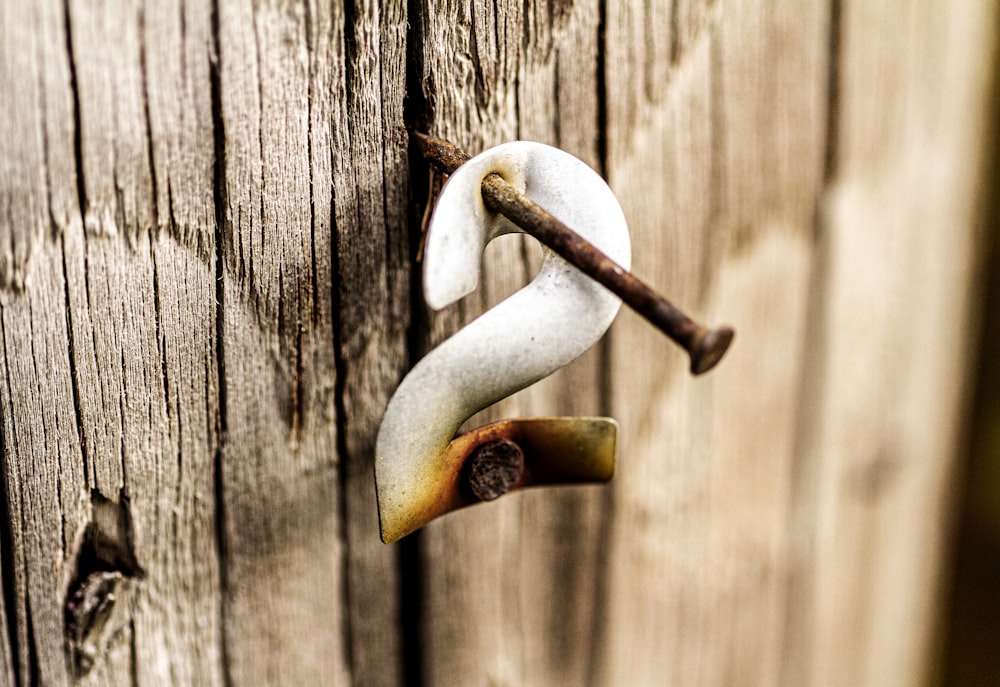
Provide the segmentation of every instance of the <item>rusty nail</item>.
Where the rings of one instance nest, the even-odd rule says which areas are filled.
[[[524,454],[519,444],[507,439],[498,439],[485,442],[477,447],[469,457],[465,466],[465,479],[474,496],[481,501],[491,501],[508,492],[520,482],[524,474],[525,466]]]
[[[561,257],[607,288],[634,310],[663,332],[689,354],[691,374],[698,375],[708,371],[721,360],[733,340],[734,330],[728,326],[712,328],[699,324],[637,277],[623,268],[559,220],[508,184],[497,174],[489,174],[482,182],[483,199],[489,208],[502,214],[515,224],[550,248]],[[445,174],[450,174],[471,157],[448,141],[414,131],[412,134],[424,156],[433,167]]]

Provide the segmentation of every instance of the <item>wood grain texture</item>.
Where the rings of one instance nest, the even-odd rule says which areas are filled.
[[[963,391],[979,241],[974,216],[997,9],[975,2],[770,3],[758,0],[346,2],[16,1],[0,3],[0,614],[0,684],[705,685],[910,685],[926,683]],[[517,137],[559,145],[607,175],[630,220],[635,272],[701,319],[733,323],[739,333],[730,356],[707,379],[689,379],[681,354],[633,314],[623,313],[606,342],[557,375],[471,419],[554,414],[611,414],[621,422],[618,474],[612,486],[535,490],[447,516],[395,548],[379,543],[372,474],[373,439],[392,388],[416,357],[531,278],[541,254],[532,241],[510,236],[488,248],[481,288],[441,315],[426,314],[412,286],[424,166],[408,156],[404,120],[451,139],[472,153]]]
[[[426,684],[585,684],[590,666],[599,600],[602,492],[599,486],[527,492],[431,524],[418,538],[424,594],[420,630]],[[430,131],[453,136],[473,153],[512,137],[558,145],[598,167],[598,3],[531,3],[516,5],[478,3],[437,12],[432,8],[415,23],[423,47],[421,80],[430,109]],[[564,414],[596,415],[603,407],[599,349],[560,373],[470,420],[470,427],[498,417]],[[433,321],[434,340],[447,335],[461,321],[467,321],[522,286],[537,268],[541,252],[533,241],[510,235],[490,245],[484,258],[484,275],[477,293]],[[453,60],[438,50],[441,40],[457,42],[465,59]],[[481,122],[470,130],[466,122]]]
[[[348,645],[344,627],[342,508],[338,494],[341,477],[338,456],[334,295],[330,287],[334,228],[329,157],[321,160],[314,176],[310,133],[313,103],[332,120],[340,114],[328,83],[343,76],[342,16],[299,4],[226,2],[219,6],[220,101],[224,159],[221,321],[225,442],[220,463],[224,520],[226,652],[230,679],[237,684],[342,683],[348,672]],[[329,121],[316,135],[318,150],[329,156]]]
[[[417,538],[421,601],[418,632],[422,678],[427,684],[483,683],[492,680],[503,684],[519,680],[516,668],[523,656],[523,643],[519,640],[518,608],[505,608],[517,596],[518,578],[505,570],[504,560],[517,560],[518,503],[504,498],[492,507],[474,508],[459,522],[446,518],[427,527]],[[491,6],[487,3],[427,3],[420,15],[410,17],[418,36],[419,53],[415,56],[423,98],[430,114],[429,131],[447,136],[472,153],[516,137],[517,72],[523,9],[520,2],[504,2]],[[502,297],[520,288],[526,278],[521,242],[517,237],[491,246],[477,291],[430,319],[430,345],[435,345]],[[510,400],[470,421],[470,426],[499,416],[516,414]],[[442,45],[452,46],[452,50],[439,50]]]
[[[351,673],[358,684],[393,685],[402,680],[400,633],[395,626],[399,616],[399,583],[396,552],[381,545],[377,537],[377,515],[372,477],[374,437],[382,410],[405,362],[406,331],[409,318],[408,279],[408,244],[406,214],[405,138],[402,126],[403,66],[405,51],[405,6],[397,3],[356,3],[344,19],[345,63],[333,97],[342,109],[334,119],[332,174],[337,236],[335,252],[338,354],[339,365],[340,451],[342,456],[345,524],[343,535],[348,545],[346,597]]]
[[[42,311],[32,318],[32,310],[55,298],[57,308],[65,310],[62,270],[45,270],[32,302],[22,297],[12,311],[13,296],[5,290],[0,319],[4,347],[0,415],[3,425],[0,449],[3,478],[2,574],[5,608],[4,654],[9,658],[4,675],[14,683],[38,668],[39,652],[31,646],[36,632],[61,631],[62,618],[57,602],[45,603],[43,599],[58,599],[66,582],[59,573],[71,554],[64,549],[60,499],[53,485],[61,478],[82,488],[82,467],[72,471],[72,464],[83,466],[77,432],[60,437],[55,425],[75,420],[70,381],[65,318],[52,314],[47,322]],[[50,132],[35,107],[48,106],[47,114],[60,113],[72,122],[67,60],[38,64],[38,46],[49,41],[66,41],[59,10],[51,3],[33,6],[7,4],[2,8],[3,54],[0,70],[5,92],[13,94],[0,106],[6,130],[20,133],[2,137],[3,158],[10,161],[2,167],[2,223],[0,230],[4,288],[25,289],[28,273],[48,234],[50,196],[45,193],[45,147],[48,135],[72,150],[72,129],[55,126]],[[52,341],[61,334],[63,353],[48,374],[62,394],[51,389],[46,401],[48,420],[41,414],[41,384],[35,350],[45,357],[44,341]],[[37,505],[28,511],[25,495],[31,493],[26,481],[46,495],[33,500]],[[57,652],[58,664],[45,672],[55,680],[65,675],[61,652]],[[28,560],[57,561],[28,577]],[[58,460],[64,452],[72,472],[59,476]],[[73,190],[75,166],[70,152],[68,169],[73,171],[67,191]],[[52,250],[44,263],[51,268],[59,264]],[[39,618],[29,618],[29,599],[33,599]],[[75,191],[60,197],[59,190],[53,195],[76,202]],[[53,659],[53,649],[45,646],[43,659]],[[70,519],[73,530],[77,508],[71,506]],[[46,428],[52,431],[52,443],[46,444]],[[11,459],[28,455],[38,468],[25,459]],[[68,131],[70,136],[59,140],[59,134]],[[55,330],[46,337],[46,324]]]
[[[809,412],[804,422],[797,509],[808,529],[802,556],[804,594],[789,605],[793,636],[801,637],[803,656],[789,667],[789,683],[825,685],[906,685],[927,682],[951,509],[952,484],[969,368],[969,325],[975,320],[973,283],[981,262],[975,214],[987,150],[982,133],[996,115],[985,112],[996,47],[996,8],[973,2],[898,6],[883,2],[845,6],[841,17],[836,152],[822,209],[814,362],[805,389]]]
[[[213,159],[209,92],[190,92],[209,75],[210,24],[208,11],[146,15],[143,9],[114,4],[93,6],[82,4],[68,8],[70,58],[74,71],[79,113],[80,189],[85,231],[64,233],[64,248],[81,430],[84,439],[95,535],[111,539],[122,549],[104,564],[123,567],[139,581],[131,616],[126,616],[132,639],[118,651],[107,649],[111,671],[106,681],[219,683],[221,675],[219,574],[212,495],[219,420],[215,342],[214,263],[175,244],[174,206],[183,218],[187,207],[201,208],[182,229],[211,247],[214,234],[202,189],[210,187]],[[180,163],[165,149],[152,146],[153,123],[173,132],[181,118],[187,119],[186,159]],[[177,62],[178,53],[192,56],[181,74],[164,65]],[[173,93],[167,101],[148,101],[150,92]],[[101,520],[119,518],[125,526],[115,530]],[[186,195],[178,177],[192,177]],[[166,187],[168,204],[161,207],[160,187]],[[121,44],[120,56],[101,46]],[[93,672],[104,671],[98,660]]]
[[[612,410],[622,424],[620,470],[614,486],[614,517],[608,575],[608,623],[604,632],[597,684],[776,684],[787,639],[782,633],[789,489],[806,324],[813,216],[822,181],[827,65],[827,10],[814,5],[784,12],[763,3],[715,4],[680,36],[677,51],[657,50],[627,37],[671,14],[671,9],[650,5],[610,8],[607,19],[608,175],[626,210],[637,249],[633,270],[706,321],[729,321],[738,333],[732,350],[716,371],[703,378],[689,378],[684,360],[653,330],[630,313],[621,317],[614,341]]]
[[[132,6],[37,4],[18,40],[39,42],[23,50],[35,60],[25,72],[5,72],[5,77],[38,83],[39,93],[19,104],[23,137],[41,144],[41,192],[51,203],[42,213],[45,228],[23,279],[24,292],[9,294],[3,307],[6,390],[3,401],[6,502],[14,571],[4,577],[15,589],[14,610],[15,679],[22,685],[39,679],[46,684],[219,683],[222,673],[212,471],[218,423],[215,357],[214,265],[175,243],[171,236],[200,231],[187,208],[198,208],[211,247],[213,210],[203,199],[188,196],[176,178],[195,179],[188,186],[210,187],[213,156],[209,91],[193,96],[190,83],[208,78],[209,14],[149,16]],[[120,575],[108,621],[88,625],[63,607],[77,595],[91,589],[100,573],[111,570]],[[165,136],[154,154],[152,126],[189,135],[184,163],[170,157],[183,146]],[[177,48],[191,57],[183,74],[171,70]],[[4,231],[15,234],[33,218],[16,214]],[[177,205],[158,206],[158,178]],[[160,94],[173,93],[166,101],[147,101],[148,86]],[[68,644],[73,625],[87,626]],[[175,123],[181,108],[188,126]],[[102,46],[120,45],[117,53]]]
[[[406,43],[406,5],[400,0],[389,2],[356,2],[345,19],[346,80],[337,96],[345,110],[335,137],[333,172],[337,231],[335,296],[338,304],[339,400],[341,411],[341,447],[344,470],[345,536],[348,548],[346,597],[352,678],[360,685],[399,685],[403,679],[398,552],[380,543],[373,478],[375,434],[387,401],[407,362],[406,338],[409,322],[409,249],[407,210],[408,167],[403,113]]]
[[[30,258],[44,237],[47,226],[45,187],[43,132],[36,118],[31,118],[31,110],[40,99],[43,83],[37,78],[27,78],[38,71],[36,60],[37,42],[58,36],[46,35],[38,8],[32,8],[25,3],[6,3],[0,10],[0,23],[2,59],[1,84],[6,95],[0,108],[0,124],[6,132],[21,132],[21,136],[4,136],[0,142],[0,154],[6,162],[0,169],[2,184],[0,192],[0,217],[4,218],[4,239],[0,244],[0,286],[5,290],[23,288],[26,270]],[[27,26],[33,27],[29,32],[23,29]]]

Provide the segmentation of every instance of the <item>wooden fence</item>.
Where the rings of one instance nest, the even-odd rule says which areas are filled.
[[[998,19],[995,6],[976,0],[773,2],[762,0],[239,1],[8,0],[0,4],[0,427],[0,685],[776,685],[912,687],[927,680],[957,444],[966,395],[982,238],[977,222]],[[413,285],[420,221],[428,196],[427,167],[408,145],[405,124],[425,127],[473,152],[515,138],[553,143],[598,168],[618,194],[631,225],[635,272],[700,317],[733,323],[739,333],[730,356],[706,378],[689,378],[681,354],[631,312],[622,314],[605,342],[567,369],[485,415],[610,414],[621,423],[617,477],[610,486],[534,490],[445,517],[395,547],[379,543],[372,475],[373,442],[385,403],[402,374],[423,351],[526,280],[538,250],[516,237],[488,250],[484,286],[451,312],[428,316]]]

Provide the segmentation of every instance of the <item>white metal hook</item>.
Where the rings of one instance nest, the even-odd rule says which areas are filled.
[[[622,303],[618,298],[547,249],[540,272],[531,283],[479,317],[422,358],[401,383],[387,407],[376,442],[375,471],[382,539],[393,542],[441,513],[458,506],[451,502],[457,473],[453,438],[460,425],[475,413],[563,367],[591,347],[609,327]],[[627,270],[631,263],[631,246],[625,217],[614,195],[603,179],[583,162],[556,148],[533,142],[513,142],[492,148],[467,161],[451,176],[440,193],[428,230],[423,273],[425,299],[432,308],[441,309],[473,291],[479,282],[483,249],[493,237],[521,230],[484,205],[480,189],[482,179],[494,172],[559,218]]]

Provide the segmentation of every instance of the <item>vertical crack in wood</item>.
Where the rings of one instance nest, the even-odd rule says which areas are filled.
[[[122,426],[122,431],[118,433],[119,455],[121,467],[121,477],[125,492],[128,493],[130,476],[128,467],[127,426],[129,411],[132,406],[129,396],[129,385],[124,382],[125,376],[129,368],[125,345],[119,349],[118,360],[123,381],[120,392],[118,413]]]
[[[423,6],[420,0],[408,0],[408,30],[406,36],[406,96],[404,102],[404,121],[408,129],[423,132],[430,131],[434,118],[433,104],[435,97],[433,81],[424,82],[423,36],[424,26]],[[431,169],[412,141],[408,149],[410,201],[409,222],[409,241],[411,246],[420,246],[423,239],[423,214],[429,212],[431,185],[429,174]],[[409,290],[410,319],[406,339],[406,352],[410,361],[418,360],[426,350],[429,324],[421,293],[421,269],[412,269],[410,273]],[[410,259],[414,265],[417,260],[417,249],[411,251]]]
[[[81,232],[83,263],[84,290],[89,308],[95,310],[91,302],[90,271],[89,267],[87,226],[86,219],[87,200],[84,173],[82,116],[71,23],[70,0],[65,0],[63,7],[63,14],[70,92],[72,102],[73,124],[73,142],[78,210],[82,228]],[[91,458],[88,452],[79,391],[75,351],[75,347],[69,351],[69,361],[77,424],[80,433],[81,453],[85,483],[89,486],[96,486],[96,482],[90,482],[97,477],[92,474]],[[65,242],[63,242],[63,275],[65,286],[67,321],[69,344],[73,345],[72,309],[69,297],[69,276],[66,258]],[[91,346],[94,351],[103,350],[97,339],[97,329],[90,327]]]
[[[386,281],[390,322],[394,324],[390,335],[392,341],[398,341],[400,354],[405,351],[405,337],[409,325],[410,301],[404,295],[411,268],[414,242],[410,231],[412,219],[408,213],[410,195],[408,141],[403,121],[409,68],[407,43],[411,28],[408,23],[409,7],[404,0],[385,4],[379,14],[380,42],[380,79],[383,103],[381,108],[383,133],[382,159],[383,163],[383,213],[386,230]]]
[[[161,320],[162,309],[160,287],[160,281],[154,241],[150,240],[149,248],[152,273],[153,302],[154,318],[154,333],[157,343],[157,347],[160,358],[160,371],[164,394],[164,406],[168,420],[171,414],[171,408],[170,399],[171,393],[167,367],[166,352],[166,342]],[[178,441],[177,457],[178,461],[178,472],[180,472],[182,452]],[[180,431],[181,418],[178,416],[178,431]]]
[[[348,611],[351,601],[350,568],[349,564],[351,552],[348,523],[349,514],[347,503],[348,477],[344,463],[348,457],[347,436],[347,415],[345,406],[346,368],[344,358],[341,313],[342,309],[342,300],[338,283],[334,281],[332,288],[332,297],[335,379],[334,386],[336,422],[336,445],[338,457],[340,537],[344,545],[344,552],[341,563],[341,570],[342,624],[341,632],[346,649],[345,656],[348,674],[354,675],[353,651],[351,649],[351,615]],[[336,213],[332,207],[331,214],[332,242],[332,271],[334,275],[340,275],[339,245],[340,240],[336,219]]]
[[[9,650],[10,666],[0,665],[0,670],[12,672],[14,684],[23,685],[21,660],[22,662],[17,608],[22,604],[19,598],[15,576],[14,545],[14,532],[15,514],[12,510],[9,491],[13,483],[9,476],[13,467],[9,462],[15,453],[8,449],[5,433],[0,430],[0,474],[4,478],[0,493],[0,584],[2,590],[6,636],[2,641],[6,641]],[[8,394],[10,389],[10,381],[8,377]],[[6,357],[6,346],[3,353]]]
[[[230,687],[232,683],[227,621],[229,613],[230,587],[223,462],[224,450],[227,439],[227,391],[224,338],[225,326],[225,223],[226,219],[225,158],[225,134],[221,92],[221,60],[219,14],[219,0],[213,0],[211,14],[211,39],[209,60],[213,143],[215,157],[213,169],[213,199],[215,207],[215,294],[216,298],[215,325],[215,350],[218,397],[218,420],[212,478],[215,503],[215,538],[219,577],[219,650],[221,663],[220,672],[225,686]]]
[[[812,536],[808,523],[814,523],[817,516],[815,460],[807,461],[801,458],[815,454],[810,448],[811,438],[820,419],[821,410],[818,405],[823,395],[821,385],[826,376],[828,311],[824,294],[828,292],[830,257],[824,234],[823,198],[836,171],[838,158],[839,128],[841,38],[843,9],[842,0],[830,0],[828,26],[825,148],[822,152],[823,171],[813,208],[813,247],[806,306],[805,357],[798,390],[799,406],[792,438],[798,460],[791,462],[789,493],[796,495],[789,505],[788,531],[793,533],[789,546],[792,563],[789,570],[783,621],[785,635],[796,638],[796,653],[784,652],[780,669],[783,684],[791,684],[812,677],[808,657],[812,650],[811,641],[814,618],[811,584],[815,572]]]
[[[641,11],[643,17],[642,26],[643,54],[647,57],[642,61],[641,72],[643,87],[643,95],[646,106],[656,103],[660,85],[654,83],[656,78],[655,71],[657,61],[656,57],[657,53],[656,46],[660,38],[658,34],[659,28],[656,24],[654,10],[652,6],[653,0],[644,0]],[[672,30],[668,40],[672,44],[678,39]],[[668,27],[669,31],[673,27]]]
[[[597,8],[598,13],[596,67],[597,111],[597,154],[600,174],[607,180],[609,173],[608,107],[609,93],[607,78],[607,42],[608,0],[599,0]],[[610,580],[608,567],[604,564],[594,578],[593,603],[594,627],[590,637],[589,664],[587,672],[593,682],[597,682],[607,641],[610,593],[608,587]],[[616,414],[613,402],[613,366],[616,331],[613,326],[597,345],[598,387],[598,408],[601,415],[612,417]],[[610,553],[614,518],[614,489],[606,489],[601,491],[599,509],[607,516],[600,519],[600,530],[597,536],[595,557],[597,561],[606,562]]]
[[[305,2],[303,12],[306,55],[306,85],[307,90],[306,107],[306,156],[308,180],[309,212],[309,273],[307,279],[297,281],[296,315],[297,321],[295,340],[295,393],[292,433],[296,441],[301,438],[307,412],[306,401],[306,375],[304,355],[306,328],[303,322],[302,307],[308,307],[308,318],[311,331],[317,329],[319,322],[319,304],[316,256],[316,217],[314,196],[313,141],[312,127],[313,123],[313,62],[312,21],[309,2]],[[302,283],[308,281],[308,293],[303,293]]]
[[[709,77],[710,81],[708,90],[709,112],[709,140],[710,156],[709,160],[708,213],[707,223],[711,230],[704,232],[702,239],[699,283],[701,287],[700,300],[710,283],[716,262],[713,248],[723,214],[722,204],[726,180],[725,148],[726,144],[726,122],[724,66],[720,22],[724,20],[718,15],[708,28],[709,52]]]
[[[383,224],[383,240],[385,248],[384,258],[387,268],[384,273],[385,281],[383,285],[384,293],[390,297],[392,293],[391,284],[392,276],[390,257],[394,237],[393,233],[392,212],[388,205],[391,197],[388,186],[387,171],[389,156],[388,150],[390,130],[385,119],[385,102],[380,102],[380,113],[382,121],[382,135],[380,143],[382,163],[382,198]],[[385,8],[380,5],[376,5],[376,10],[378,14],[376,25],[375,38],[379,41],[375,49],[379,56],[377,65],[380,88],[380,94],[384,99],[385,91],[385,57],[381,46],[382,18]]]
[[[62,257],[63,280],[66,320],[67,344],[67,353],[70,376],[71,391],[73,400],[74,416],[80,446],[84,483],[91,486],[90,466],[85,424],[83,419],[79,385],[79,375],[77,365],[77,356],[74,336],[73,313],[70,296],[68,269],[66,255],[65,236],[59,238]]]
[[[670,64],[675,65],[679,63],[681,52],[680,27],[680,4],[681,0],[673,0],[670,9]]]
[[[170,379],[168,373],[166,336],[161,322],[162,310],[160,287],[160,278],[154,238],[150,237],[149,248],[152,273],[154,331],[160,363],[159,367],[163,389],[163,406],[168,423],[171,418],[172,412]],[[184,452],[182,440],[178,440],[175,445],[175,455],[177,475],[174,497],[175,503],[181,503],[183,499]],[[181,541],[183,535],[179,532],[180,522],[180,514],[175,509],[172,514],[174,531],[174,541]],[[182,438],[187,428],[184,422],[184,413],[178,410],[176,418],[178,439]]]
[[[66,0],[63,5],[67,56],[70,81],[70,89],[72,100],[74,135],[73,141],[76,166],[76,181],[80,215],[85,218],[87,206],[82,145],[82,123],[81,108],[72,33],[70,10],[70,0]]]
[[[313,43],[313,19],[311,13],[311,4],[307,2],[304,8],[304,14],[306,45],[308,53],[307,66],[307,125],[306,130],[309,185],[308,185],[310,216],[310,280],[313,305],[311,309],[311,321],[312,329],[318,329],[320,322],[318,267],[316,249],[317,240],[316,227],[315,185],[313,127],[313,105],[316,95],[314,91],[314,71],[315,47]],[[298,369],[299,379],[302,380],[304,370]],[[300,389],[299,397],[304,399],[304,389]],[[300,329],[299,341],[301,346],[302,334]]]
[[[596,61],[597,113],[597,152],[600,175],[608,180],[609,164],[608,120],[609,122],[608,103],[609,96],[607,82],[607,21],[608,15],[607,0],[599,0],[598,5],[597,48]]]
[[[563,54],[556,42],[554,35],[551,39],[552,44],[551,49],[553,64],[552,72],[553,76],[551,84],[553,104],[552,133],[555,147],[565,148],[564,138],[562,128],[562,104],[560,96],[560,89],[561,85],[560,76],[561,72],[560,65],[561,58]]]
[[[514,99],[514,116],[515,138],[519,140],[523,137],[522,128],[521,75],[524,67],[523,60],[528,53],[527,44],[531,38],[527,29],[524,25],[527,1],[522,8],[522,40],[515,43],[520,53],[517,62],[517,68],[513,70],[513,81],[511,93]],[[482,56],[476,51],[480,58],[476,62],[476,70],[477,76],[482,76]],[[495,14],[503,10],[499,7],[494,6],[494,27],[502,21]],[[489,106],[490,97],[483,97],[480,108],[486,110]],[[483,295],[482,307],[485,311],[489,306],[484,290]],[[472,36],[474,47],[476,38],[475,21],[473,21]],[[503,41],[497,36],[497,48],[504,45]],[[482,151],[474,151],[473,155]]]
[[[59,238],[62,257],[61,263],[64,292],[64,305],[66,316],[67,352],[74,416],[80,449],[84,484],[91,485],[90,463],[85,424],[83,420],[73,320],[69,281],[69,272],[66,257],[65,235],[60,234]],[[71,27],[69,0],[65,0],[63,7],[63,15],[65,26],[66,49],[69,72],[73,114],[73,139],[76,175],[77,198],[81,220],[86,206],[86,197],[83,173],[82,133],[81,110]],[[53,233],[58,232],[59,228],[51,214],[51,201],[52,181],[49,177],[49,156],[47,136],[43,136],[44,146],[44,159],[49,198],[50,218]],[[64,535],[63,550],[67,550]],[[45,109],[41,107],[40,111],[44,115]]]
[[[140,38],[139,43],[139,64],[141,83],[141,91],[147,148],[147,154],[149,161],[151,197],[154,229],[159,227],[158,187],[157,170],[154,157],[154,148],[150,108],[148,76],[148,66],[147,43],[152,38],[146,35],[146,17],[144,8],[139,8],[137,15],[138,30]],[[172,214],[172,208],[168,208],[168,211]],[[172,232],[176,228],[170,227]]]
[[[43,175],[45,190],[45,199],[48,212],[48,220],[50,224],[50,231],[53,236],[61,235],[62,228],[55,217],[53,209],[53,182],[51,172],[51,162],[49,142],[47,132],[48,126],[45,81],[43,69],[39,69],[36,78],[38,93],[38,100],[36,104],[41,134]],[[12,231],[11,233],[12,251],[14,238]]]
[[[476,19],[477,7],[482,11],[491,11],[490,8],[472,3],[469,9],[470,19],[470,34],[469,51],[476,58],[472,60],[474,83],[474,90],[476,102],[476,109],[481,111],[488,110],[490,99],[487,91],[486,80],[483,70],[483,61],[480,57],[480,50]],[[518,107],[515,103],[515,114]],[[515,95],[517,84],[515,82]],[[492,11],[496,11],[495,6]]]
[[[421,640],[424,608],[422,600],[424,570],[420,554],[422,539],[419,532],[404,539],[397,544],[400,585],[400,625],[402,636],[402,652],[404,687],[424,687],[423,651],[423,644]]]
[[[258,24],[258,7],[252,6],[250,10],[253,35],[253,45],[257,84],[257,130],[258,158],[261,167],[257,175],[260,185],[258,191],[260,200],[257,204],[256,227],[252,219],[248,231],[251,235],[250,241],[241,240],[244,233],[241,220],[237,222],[238,228],[234,230],[234,242],[238,241],[241,246],[246,243],[250,253],[248,262],[249,274],[241,275],[241,287],[248,283],[256,300],[257,311],[267,313],[269,319],[272,314],[272,298],[270,293],[264,294],[263,284],[267,277],[263,277],[259,286],[254,271],[258,264],[264,265],[268,262],[266,253],[261,242],[261,255],[254,255],[255,242],[252,238],[252,231],[257,230],[263,237],[265,229],[265,217],[268,195],[267,176],[264,171],[267,163],[265,159],[264,122],[264,106],[265,102],[261,56],[261,39]],[[278,278],[281,279],[281,264],[283,256],[279,256]],[[279,307],[284,304],[279,296]],[[284,331],[279,325],[278,332]],[[223,180],[225,171],[223,167]]]
[[[129,625],[129,646],[130,650],[129,663],[129,673],[133,687],[138,687],[142,684],[139,677],[138,658],[138,644],[134,613],[130,618]],[[175,664],[171,661],[171,670]]]
[[[25,624],[27,664],[28,680],[20,684],[25,685],[42,685],[40,674],[40,667],[37,652],[37,648],[30,599],[30,595],[26,593],[25,598]]]
[[[425,608],[421,602],[425,572],[420,553],[422,540],[418,532],[397,544],[400,592],[400,623],[404,683],[406,687],[424,687],[423,647],[421,639]],[[407,7],[408,26],[405,39],[406,45],[404,120],[408,126],[420,131],[426,131],[432,118],[422,81],[424,17],[420,0],[408,0]],[[418,246],[421,240],[422,210],[419,199],[427,199],[429,169],[421,154],[415,154],[411,146],[409,158],[409,185],[411,193],[407,215],[410,246]],[[410,321],[406,338],[407,363],[420,357],[426,337],[427,320],[420,294],[420,269],[412,269],[410,275]]]
[[[840,60],[842,49],[841,40],[843,8],[842,0],[830,0],[829,29],[829,59],[828,63],[826,115],[827,114],[825,146],[823,154],[824,166],[824,188],[830,183],[836,170],[839,158],[840,92]],[[815,226],[819,230],[819,221]]]
[[[348,490],[350,485],[347,464],[349,459],[348,440],[348,422],[345,399],[346,379],[345,342],[343,320],[345,313],[341,287],[342,271],[341,257],[342,241],[337,209],[338,200],[335,185],[331,190],[331,251],[332,273],[335,277],[332,287],[332,330],[333,334],[335,378],[334,387],[334,404],[336,416],[336,446],[338,457],[340,538],[343,543],[343,556],[341,562],[341,606],[344,611],[341,617],[341,633],[345,650],[345,662],[348,674],[354,676],[356,668],[351,607],[351,561],[352,550],[349,522]],[[343,6],[341,27],[345,57],[354,54],[354,25],[356,9],[354,1],[346,1]],[[344,59],[344,82],[347,87],[346,96],[350,98],[350,84],[353,67],[351,59]],[[337,170],[336,150],[331,146],[331,170]],[[345,134],[348,140],[351,134],[349,125]]]
[[[350,563],[351,548],[348,523],[349,513],[347,502],[348,478],[345,463],[348,457],[347,434],[347,416],[345,404],[346,378],[346,366],[344,358],[344,344],[342,332],[342,300],[338,281],[334,281],[332,288],[332,323],[334,351],[335,379],[334,386],[336,422],[336,445],[338,457],[340,535],[345,548],[341,563],[341,571],[342,623],[341,633],[346,648],[345,659],[349,675],[354,675],[354,662],[351,647],[351,615],[349,611],[351,600]],[[333,197],[331,205],[331,228],[332,234],[331,247],[332,273],[340,276],[341,266],[339,257],[341,241],[336,219],[336,197],[331,189]]]

